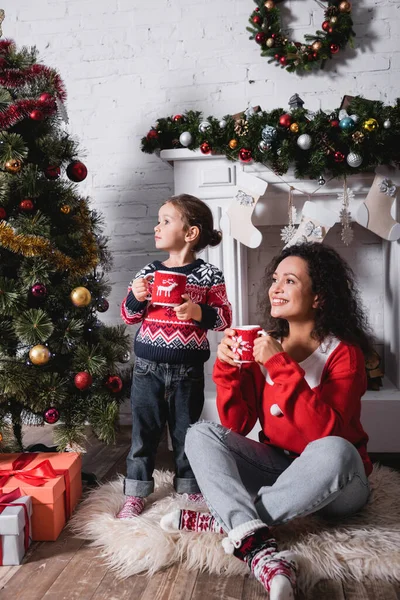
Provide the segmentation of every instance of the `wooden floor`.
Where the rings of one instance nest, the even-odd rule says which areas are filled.
[[[186,570],[178,564],[150,578],[143,575],[133,576],[123,581],[117,580],[99,556],[99,550],[90,548],[85,541],[74,536],[66,527],[56,542],[36,542],[30,549],[22,565],[13,567],[0,567],[0,600],[266,600],[266,593],[258,582],[249,577],[224,577]],[[333,581],[322,581],[306,596],[301,596],[298,600],[400,600],[400,583],[396,585],[369,582],[340,584]],[[83,459],[83,471],[95,473],[100,481],[112,480],[117,473],[125,473],[125,459],[130,443],[130,427],[122,427],[117,444],[111,448],[93,440]],[[52,445],[50,426],[43,429],[32,428],[26,433],[25,444],[39,442]],[[172,468],[170,454],[163,442],[157,463],[157,468]]]

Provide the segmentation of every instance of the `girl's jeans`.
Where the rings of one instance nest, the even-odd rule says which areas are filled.
[[[204,364],[193,365],[158,363],[136,357],[131,392],[132,424],[132,437],[131,448],[127,458],[127,474],[124,484],[124,495],[145,497],[154,491],[153,473],[156,453],[162,433],[167,421],[173,446],[175,465],[174,487],[178,493],[198,493],[199,488],[184,450],[185,437],[188,427],[200,419],[204,401]]]
[[[268,525],[280,524],[300,516],[316,513],[328,518],[344,518],[357,512],[367,503],[370,492],[369,485],[361,457],[353,445],[342,437],[330,436],[310,442],[301,455],[293,460],[278,448],[254,441],[214,423],[202,421],[192,426],[187,433],[185,449],[199,486],[213,515],[227,532],[251,520],[260,519]]]

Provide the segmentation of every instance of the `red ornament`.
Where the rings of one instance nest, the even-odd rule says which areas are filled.
[[[121,378],[118,376],[109,376],[105,384],[108,389],[113,393],[118,393],[122,390],[123,384]]]
[[[261,45],[265,43],[266,37],[265,33],[261,32],[260,32],[256,34],[255,39],[256,43],[260,44]]]
[[[178,114],[173,117],[173,121],[178,122],[182,121],[184,120],[183,115]]]
[[[34,204],[32,200],[30,199],[24,199],[19,203],[19,207],[21,211],[26,212],[31,212],[34,208]]]
[[[47,295],[47,289],[45,285],[41,283],[35,283],[30,290],[33,296],[37,298],[45,298]]]
[[[287,60],[285,56],[282,56],[279,60],[279,61],[281,64],[281,65],[285,66],[287,64]]]
[[[338,53],[340,48],[339,47],[337,44],[331,44],[330,46],[330,50],[332,54],[334,54]]]
[[[335,162],[339,163],[344,161],[345,157],[344,154],[338,151],[337,150],[334,154],[334,158]]]
[[[274,56],[275,60],[279,61],[278,60],[280,59],[280,55],[279,54],[275,54]]]
[[[330,27],[330,22],[328,21],[324,21],[322,24],[322,28],[324,31],[328,31]]]
[[[242,162],[246,162],[247,163],[251,161],[253,157],[252,156],[251,150],[246,148],[241,148],[239,151],[239,157]]]
[[[86,178],[87,174],[87,168],[81,161],[75,160],[69,164],[66,170],[67,175],[70,180],[74,182],[81,182]]]
[[[2,207],[0,207],[0,220],[4,220],[6,217],[7,216],[6,213],[5,209]]]
[[[279,119],[279,124],[283,127],[284,127],[288,128],[290,125],[292,121],[292,119],[291,115],[286,113],[287,114],[283,114]]]
[[[259,25],[261,25],[263,21],[261,16],[259,15],[255,15],[252,20],[254,24],[261,26]]]
[[[39,102],[44,103],[53,99],[53,96],[49,93],[42,93],[40,97],[39,98]]]
[[[310,61],[314,60],[314,57],[312,53],[308,54],[307,57],[308,61]]]
[[[35,109],[32,111],[31,111],[30,115],[29,115],[32,120],[39,121],[43,120],[45,115],[44,114],[41,110]]]
[[[82,391],[88,388],[92,385],[93,381],[93,379],[91,375],[87,372],[80,372],[75,375],[74,382],[76,387]]]
[[[330,121],[331,127],[335,128],[339,127],[339,121],[340,120],[334,119]]]
[[[44,413],[43,417],[46,423],[50,424],[54,424],[55,423],[59,420],[60,416],[60,415],[59,411],[55,408],[48,408]]]
[[[208,142],[203,142],[200,147],[200,149],[203,154],[207,154],[211,153],[211,147]]]
[[[55,180],[59,178],[61,173],[60,167],[58,166],[49,166],[44,169],[44,173],[47,179],[51,180]]]
[[[146,137],[148,141],[158,139],[158,133],[155,129],[151,129],[147,134]]]

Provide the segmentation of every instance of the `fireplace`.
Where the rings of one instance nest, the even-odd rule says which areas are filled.
[[[288,197],[289,185],[294,186],[293,201],[299,216],[305,201],[310,200],[336,212],[339,220],[340,202],[337,197],[343,190],[342,181],[332,180],[320,187],[316,181],[298,181],[289,172],[281,178],[259,163],[244,164],[229,161],[223,156],[205,155],[185,149],[162,150],[160,157],[174,167],[174,194],[188,193],[199,197],[209,205],[213,213],[216,226],[223,230],[223,241],[218,247],[206,249],[202,257],[221,268],[224,272],[228,295],[233,307],[233,324],[258,323],[257,308],[258,288],[266,263],[284,247],[280,237],[280,228],[288,222]],[[350,246],[344,246],[340,236],[340,226],[338,222],[328,233],[326,242],[336,248],[352,267],[356,275],[362,298],[378,342],[377,349],[382,358],[385,374],[383,387],[377,392],[368,391],[362,399],[362,422],[370,437],[369,450],[375,452],[400,452],[400,368],[398,363],[400,339],[399,293],[400,273],[400,242],[387,242],[361,226],[353,223],[354,239]],[[226,211],[233,201],[238,176],[241,171],[255,175],[268,183],[268,188],[255,207],[252,221],[262,234],[261,244],[256,248],[248,248],[231,236]],[[210,378],[220,334],[209,332],[212,355],[206,367],[207,376],[206,399],[203,418],[214,420],[218,418],[215,406],[215,390]],[[354,214],[359,203],[365,198],[373,180],[373,174],[360,174],[348,178],[348,186],[354,194],[349,210]],[[250,436],[256,439],[259,428],[256,426]]]

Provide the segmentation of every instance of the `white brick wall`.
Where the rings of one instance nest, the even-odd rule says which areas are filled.
[[[396,0],[368,0],[353,3],[357,48],[340,54],[328,64],[325,71],[305,77],[287,73],[260,57],[257,45],[248,40],[247,19],[255,5],[252,0],[154,0],[147,3],[140,0],[7,0],[1,4],[6,13],[2,36],[14,39],[18,45],[37,45],[43,63],[58,69],[66,84],[68,93],[69,131],[79,139],[90,174],[80,189],[105,216],[115,262],[111,278],[113,285],[109,311],[103,316],[109,321],[119,321],[119,305],[131,276],[140,266],[154,258],[152,228],[159,204],[172,192],[172,169],[154,156],[142,154],[139,147],[140,139],[159,116],[180,113],[191,107],[216,116],[240,111],[250,104],[260,104],[266,111],[279,106],[285,107],[290,96],[298,92],[310,110],[336,108],[344,94],[356,94],[390,103],[397,97],[400,66],[400,3]],[[284,25],[295,29],[294,38],[301,40],[305,32],[313,33],[321,24],[324,11],[312,0],[297,0],[284,3],[288,21]]]

